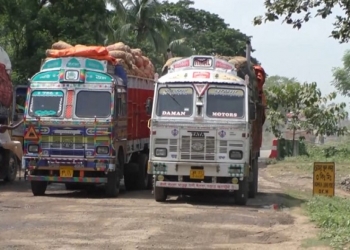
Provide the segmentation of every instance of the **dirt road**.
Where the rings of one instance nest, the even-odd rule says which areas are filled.
[[[317,230],[292,206],[300,203],[283,193],[280,184],[266,178],[266,168],[260,168],[260,193],[257,198],[249,201],[249,205],[245,207],[238,207],[226,198],[219,199],[199,196],[195,197],[173,197],[165,204],[156,203],[149,191],[122,193],[118,199],[101,198],[104,193],[97,191],[93,194],[87,194],[81,191],[69,192],[64,190],[63,185],[50,185],[46,197],[34,197],[29,189],[29,184],[22,181],[9,185],[0,184],[0,249],[46,249],[114,249],[201,249],[260,249],[265,246],[269,249],[299,249],[304,239],[314,238]],[[288,204],[289,208],[276,211],[265,206],[282,203]]]

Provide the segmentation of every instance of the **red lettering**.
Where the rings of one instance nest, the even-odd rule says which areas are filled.
[[[216,61],[215,67],[229,70],[233,69],[232,65],[224,63],[220,61]]]
[[[188,60],[183,60],[185,61],[181,61],[179,62],[174,64],[173,66],[174,68],[189,67],[190,65],[190,61]]]

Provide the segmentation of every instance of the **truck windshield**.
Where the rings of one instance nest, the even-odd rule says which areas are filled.
[[[181,117],[191,116],[193,112],[193,89],[190,87],[171,87],[167,88],[163,87],[159,89],[158,96],[156,114],[163,117],[170,116],[183,116]]]
[[[64,95],[63,91],[55,90],[56,91],[51,90],[45,91],[47,90],[34,90],[31,94],[30,104],[29,107],[28,114],[31,116],[39,116],[46,117],[50,116],[55,117],[60,117],[62,114],[63,107]]]
[[[93,117],[102,118],[108,118],[111,114],[111,93],[107,91],[79,91],[77,95],[76,101],[75,116],[82,118],[95,118]]]
[[[206,112],[207,116],[211,117],[220,118],[238,118],[244,116],[244,92],[242,89],[222,88],[209,88],[207,92],[207,105]]]

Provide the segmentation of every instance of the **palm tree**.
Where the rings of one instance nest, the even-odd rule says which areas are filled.
[[[168,31],[168,27],[166,22],[158,12],[159,4],[157,0],[107,0],[115,8],[116,12],[115,12],[118,17],[113,21],[117,22],[113,24],[117,27],[113,29],[113,33],[119,33],[121,37],[131,36],[131,34],[135,35],[138,43],[143,42],[148,42],[152,44],[157,51],[161,51],[166,49],[166,44],[164,38]],[[117,35],[113,35],[116,37]]]

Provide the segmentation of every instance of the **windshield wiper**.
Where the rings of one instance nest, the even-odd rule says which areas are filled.
[[[166,85],[166,87],[169,91],[170,92],[166,92],[168,96],[169,95],[172,99],[172,100],[176,102],[180,108],[181,106],[181,105],[175,98],[171,89]]]

